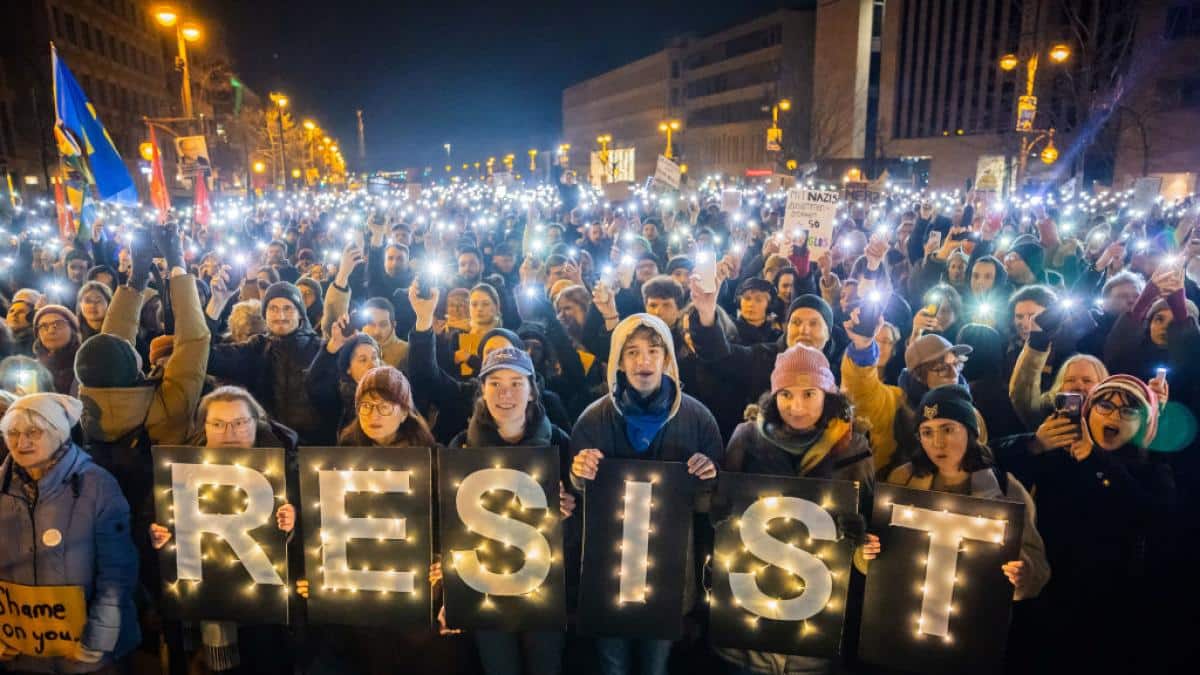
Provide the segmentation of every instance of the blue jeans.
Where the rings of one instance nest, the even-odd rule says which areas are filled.
[[[564,641],[564,634],[560,631],[532,631],[519,633],[485,630],[474,633],[484,671],[489,675],[521,675],[526,672],[535,675],[557,675],[561,672]]]
[[[596,645],[599,661],[599,672],[603,675],[630,675],[636,672],[642,675],[666,675],[668,660],[673,642],[666,640],[647,640],[623,638],[596,638]]]

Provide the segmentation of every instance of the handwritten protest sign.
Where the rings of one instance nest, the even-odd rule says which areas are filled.
[[[67,656],[74,653],[74,643],[81,638],[87,617],[87,606],[82,588],[77,586],[27,586],[0,580],[0,641],[26,655],[41,657]]]
[[[681,176],[681,171],[678,164],[664,156],[660,155],[657,160],[657,164],[653,182],[655,185],[677,189],[679,188]]]
[[[793,235],[798,229],[808,232],[808,245],[816,257],[831,248],[837,211],[841,198],[840,192],[801,187],[788,190],[784,219],[784,232]]]

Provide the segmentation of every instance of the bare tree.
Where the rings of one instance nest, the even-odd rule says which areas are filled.
[[[1134,58],[1134,45],[1141,8],[1139,3],[1126,0],[1044,0],[1049,29],[1062,35],[1074,52],[1065,66],[1041,71],[1051,75],[1048,104],[1040,107],[1039,114],[1047,117],[1051,126],[1074,139],[1074,146],[1082,149],[1072,158],[1081,174],[1089,163],[1111,166],[1115,160],[1120,135],[1119,122],[1128,114],[1119,114],[1130,78],[1139,76]]]

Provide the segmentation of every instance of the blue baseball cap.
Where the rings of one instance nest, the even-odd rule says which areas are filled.
[[[480,380],[484,378],[490,373],[496,370],[507,369],[518,372],[528,377],[534,375],[534,368],[528,353],[521,349],[514,347],[505,347],[489,352],[485,357],[479,375]]]

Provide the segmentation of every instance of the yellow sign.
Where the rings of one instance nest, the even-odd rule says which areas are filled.
[[[1037,111],[1037,98],[1034,96],[1021,96],[1018,100],[1018,109],[1016,130],[1020,132],[1027,132],[1032,130],[1034,121]]]
[[[0,641],[26,655],[42,657],[68,656],[74,653],[74,643],[82,637],[87,617],[87,606],[82,588],[77,586],[27,586],[0,580]]]

